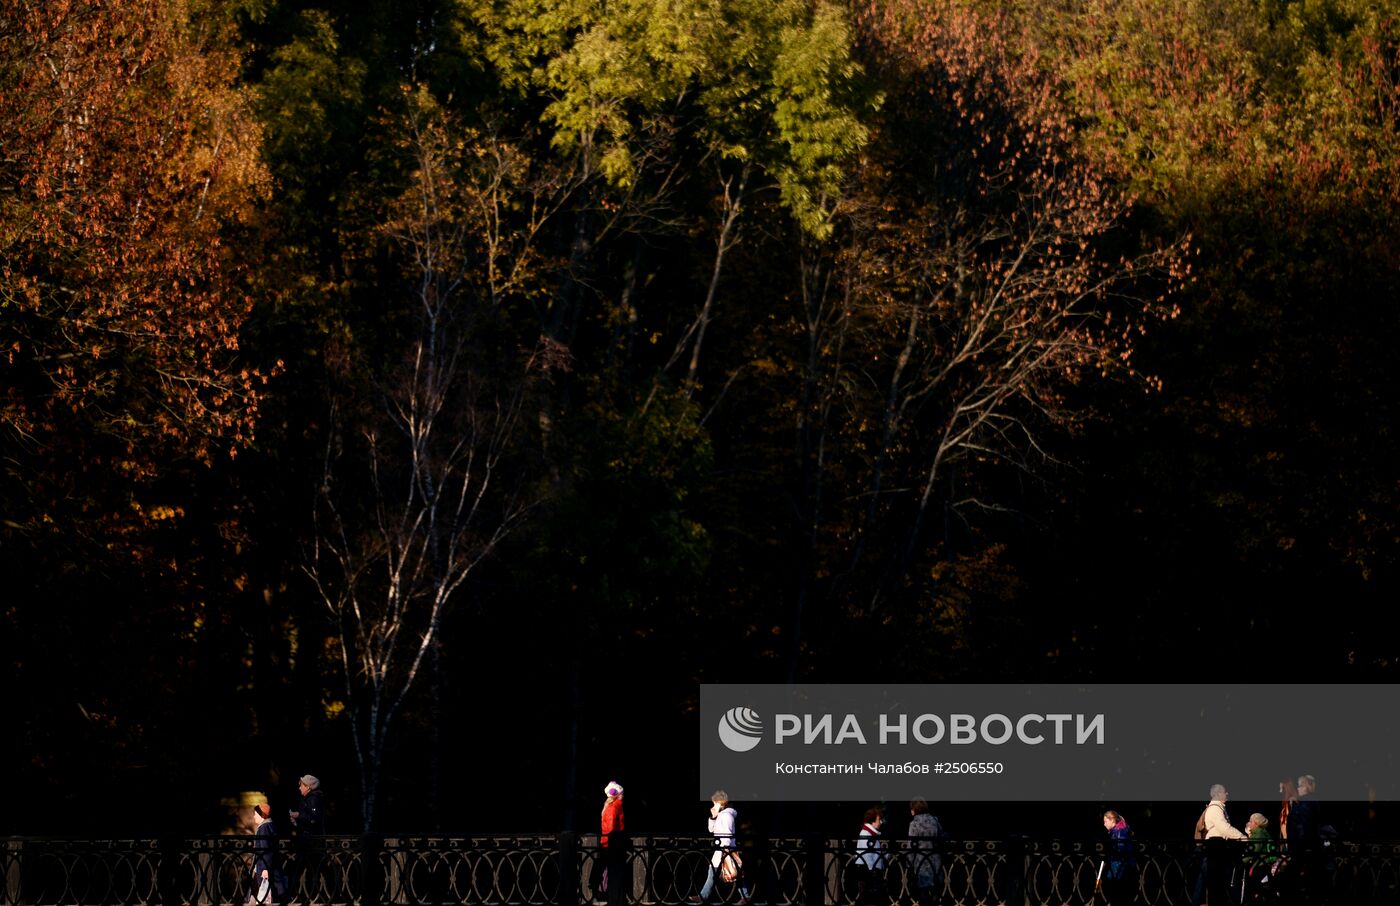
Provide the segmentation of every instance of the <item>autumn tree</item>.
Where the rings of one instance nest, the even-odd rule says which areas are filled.
[[[182,751],[208,748],[198,729],[170,716],[198,708],[230,715],[219,737],[241,731],[239,683],[247,680],[245,614],[225,605],[239,573],[228,557],[240,533],[219,495],[224,475],[247,459],[276,364],[249,356],[245,335],[254,308],[243,241],[268,184],[259,156],[261,136],[242,87],[231,10],[226,3],[132,2],[0,4],[0,445],[5,451],[0,473],[0,567],[7,580],[0,616],[5,684],[34,692],[13,705],[17,784],[37,800],[85,775],[91,787],[118,796],[156,772],[183,788]]]
[[[1395,577],[1394,502],[1395,476],[1390,407],[1378,402],[1374,389],[1394,382],[1393,358],[1383,351],[1397,327],[1392,307],[1379,302],[1396,293],[1396,49],[1394,4],[1367,0],[1187,2],[1069,0],[1048,17],[1040,3],[1024,9],[1025,35],[1065,87],[1066,97],[1080,119],[1082,152],[1141,193],[1166,230],[1188,231],[1195,237],[1197,281],[1180,299],[1184,317],[1142,347],[1167,386],[1155,405],[1124,419],[1135,455],[1116,450],[1124,518],[1148,512],[1149,558],[1200,564],[1199,569],[1166,577],[1168,586],[1197,587],[1208,574],[1235,576],[1181,623],[1195,640],[1206,636],[1223,611],[1240,631],[1288,635],[1293,627],[1256,602],[1308,591],[1360,601],[1384,598]],[[1364,655],[1367,640],[1353,637],[1337,666],[1355,670],[1388,658]],[[1319,479],[1316,470],[1341,461],[1354,464]]]
[[[897,599],[929,607],[930,571],[947,551],[947,515],[1006,506],[978,480],[999,463],[1032,473],[1053,457],[1045,433],[1071,430],[1083,413],[1073,404],[1073,387],[1112,374],[1134,376],[1131,359],[1135,339],[1150,323],[1176,311],[1163,295],[1186,274],[1179,246],[1137,250],[1138,240],[1125,228],[1132,203],[1075,151],[1072,119],[1034,59],[1020,55],[1006,37],[1006,23],[975,14],[955,3],[874,3],[861,19],[866,43],[862,55],[887,91],[872,141],[840,207],[847,231],[828,280],[805,290],[810,358],[823,361],[818,390],[804,410],[803,429],[816,435],[807,454],[840,483],[808,508],[809,532],[829,600],[841,600],[852,616],[878,617]]]
[[[859,107],[868,102],[850,51],[852,35],[843,4],[800,0],[692,0],[662,4],[633,0],[603,4],[558,0],[476,0],[467,4],[484,55],[524,109],[538,109],[554,153],[588,177],[568,214],[567,251],[544,318],[545,333],[567,344],[579,367],[561,386],[549,413],[554,486],[549,513],[569,526],[580,512],[633,489],[641,496],[585,520],[597,529],[583,538],[543,525],[553,567],[531,573],[531,585],[565,612],[559,635],[569,640],[567,695],[581,701],[588,681],[583,651],[613,638],[612,626],[691,607],[693,582],[708,566],[712,534],[701,520],[712,463],[706,418],[731,388],[751,376],[751,363],[729,352],[780,299],[755,295],[735,265],[776,230],[825,235],[843,172],[867,138]],[[590,731],[571,708],[565,809],[572,809],[580,737]],[[672,587],[658,580],[670,570]]]
[[[544,95],[543,115],[557,152],[575,156],[586,173],[598,177],[580,210],[562,291],[573,285],[570,271],[591,267],[580,253],[597,256],[603,241],[620,233],[643,237],[703,231],[707,263],[698,278],[694,311],[670,305],[661,313],[668,352],[661,365],[690,397],[698,386],[705,338],[722,298],[726,261],[743,228],[743,212],[759,192],[775,192],[783,207],[809,230],[823,232],[842,166],[864,142],[865,128],[854,109],[861,99],[852,86],[860,73],[849,55],[850,33],[840,4],[735,0],[662,5],[634,0],[599,5],[568,0],[475,0],[467,4],[486,53],[507,86]],[[557,324],[576,321],[576,304],[559,296],[550,316],[551,335],[562,337]],[[703,207],[685,207],[687,182]]]
[[[112,483],[150,479],[162,459],[183,458],[204,462],[248,444],[265,375],[239,361],[239,333],[253,302],[240,288],[236,259],[224,243],[227,230],[245,220],[265,178],[258,160],[258,131],[235,84],[239,60],[227,47],[226,17],[183,3],[38,4],[8,2],[0,7],[0,123],[3,242],[0,246],[0,278],[3,282],[4,393],[0,411],[9,471],[27,499],[11,498],[10,527],[56,518],[57,501],[102,487],[77,488],[74,481],[86,469]],[[139,501],[114,503],[141,511]]]
[[[406,93],[398,149],[407,165],[403,192],[389,202],[382,225],[365,239],[378,243],[398,263],[402,277],[383,286],[384,300],[400,312],[401,355],[334,413],[307,571],[333,620],[360,780],[364,828],[375,826],[384,755],[400,712],[436,653],[444,615],[477,567],[492,554],[536,499],[524,467],[522,419],[532,383],[567,361],[562,351],[544,340],[523,347],[511,324],[521,304],[541,290],[539,235],[572,189],[563,171],[538,167],[508,140],[466,128],[421,88]]]

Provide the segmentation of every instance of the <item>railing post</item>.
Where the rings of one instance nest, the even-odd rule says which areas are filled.
[[[805,858],[803,864],[803,898],[804,906],[826,906],[826,861],[827,855],[823,839],[810,837],[803,840],[803,848]]]
[[[1031,846],[1029,838],[1022,834],[1013,834],[1006,843],[1009,858],[1013,860],[1013,877],[1017,883],[1016,889],[1008,897],[1009,906],[1022,906],[1028,902],[1030,891]]]
[[[382,876],[382,890],[380,901],[386,904],[399,904],[407,902],[404,865],[408,856],[401,844],[401,840],[396,838],[382,839],[383,852],[387,855],[381,859],[381,864],[385,866]]]
[[[22,855],[23,841],[18,838],[10,838],[6,843],[4,854],[5,880],[4,906],[17,906],[21,902],[22,886]]]
[[[556,906],[579,906],[578,839],[573,831],[565,831],[558,834],[558,866],[559,886],[555,902]]]
[[[380,835],[368,833],[361,838],[361,889],[360,906],[381,906],[384,886],[384,873],[380,858],[383,851],[383,839]]]
[[[639,853],[628,837],[628,850],[631,870],[627,872],[631,880],[632,896],[632,903],[641,904],[645,902],[647,897],[647,882],[651,868],[651,854],[652,846],[650,841],[645,841],[642,849]]]
[[[207,906],[218,894],[217,861],[208,841],[202,839],[195,849],[193,859],[195,888],[191,902],[192,906]]]
[[[578,903],[593,906],[601,900],[599,888],[602,869],[601,840],[599,834],[579,833],[575,836],[576,848],[575,876]]]
[[[175,906],[181,902],[178,890],[178,873],[181,849],[179,840],[166,837],[158,841],[158,858],[156,872],[157,895],[161,903],[170,906]]]

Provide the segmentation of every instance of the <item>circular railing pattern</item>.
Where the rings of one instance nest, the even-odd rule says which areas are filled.
[[[711,837],[649,836],[617,841],[606,850],[592,837],[523,835],[499,836],[332,837],[276,843],[275,858],[287,877],[287,906],[387,906],[391,904],[460,904],[464,906],[680,906],[700,893],[716,847]],[[256,844],[252,836],[208,839],[86,841],[10,838],[0,850],[0,906],[177,903],[193,906],[245,906]],[[869,906],[914,906],[918,865],[932,853],[914,841],[887,840],[878,884],[870,884],[853,840],[765,838],[742,841],[740,848],[755,906],[853,906],[864,888]],[[946,906],[989,906],[1006,903],[1093,906],[1097,873],[1107,857],[1103,845],[1058,841],[945,841],[935,850],[941,862],[941,883],[931,899]],[[1400,845],[1341,844],[1319,857],[1332,901],[1350,906],[1400,906]],[[1191,845],[1138,841],[1131,855],[1139,902],[1148,906],[1185,906],[1190,902],[1201,852]],[[711,903],[739,906],[740,884],[717,881]],[[1286,859],[1271,876],[1285,906],[1292,871]],[[607,890],[599,884],[606,869]]]

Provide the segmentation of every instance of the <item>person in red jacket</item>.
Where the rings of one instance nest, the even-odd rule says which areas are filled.
[[[610,847],[610,843],[619,842],[625,827],[623,804],[623,787],[615,781],[610,781],[604,788],[606,800],[601,813],[600,836],[599,841],[602,848],[602,860],[603,866],[597,892],[606,894],[611,875],[620,875],[619,859],[625,857],[622,845]]]
[[[623,787],[615,781],[610,781],[604,789],[606,800],[601,813],[601,831],[600,842],[603,847],[609,846],[609,836],[615,832],[620,832],[625,830],[623,804]]]

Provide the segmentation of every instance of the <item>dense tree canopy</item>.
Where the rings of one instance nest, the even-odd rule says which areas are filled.
[[[687,762],[655,753],[693,750],[697,683],[713,681],[1183,680],[1192,650],[1225,650],[1239,667],[1277,656],[1262,680],[1394,678],[1398,654],[1369,624],[1396,591],[1399,486],[1393,343],[1400,328],[1400,7],[1392,0],[436,0],[0,3],[0,476],[3,656],[6,725],[23,729],[0,763],[33,802],[60,800],[81,820],[15,823],[13,831],[104,828],[101,802],[175,782],[151,822],[214,831],[220,797],[250,787],[283,790],[302,772],[335,779],[333,827],[482,827],[524,785],[537,793],[510,827],[570,826],[605,774],[628,770],[660,799],[692,796]],[[508,730],[484,799],[462,753],[481,751],[483,726]],[[1311,614],[1301,632],[1285,600]]]

